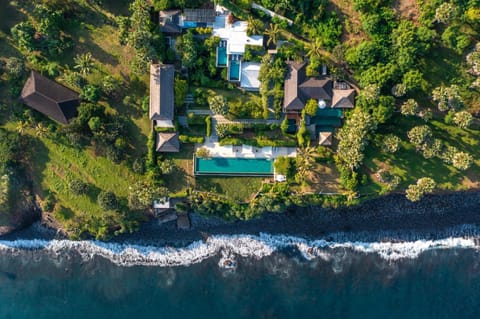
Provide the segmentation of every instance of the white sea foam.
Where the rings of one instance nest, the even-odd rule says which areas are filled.
[[[417,240],[397,242],[338,241],[333,241],[324,239],[310,240],[298,237],[282,235],[272,235],[263,233],[258,236],[248,235],[219,235],[211,236],[205,241],[198,241],[182,248],[149,246],[114,243],[108,243],[96,241],[40,240],[26,240],[0,241],[0,251],[16,253],[26,250],[44,251],[58,255],[76,252],[85,260],[89,260],[96,256],[104,257],[116,264],[127,266],[141,265],[164,266],[172,266],[189,265],[200,262],[217,255],[250,257],[259,259],[270,255],[276,251],[287,248],[296,248],[306,260],[319,259],[327,261],[333,258],[331,253],[349,250],[364,253],[375,253],[387,260],[397,260],[407,258],[415,258],[425,251],[433,249],[464,248],[480,249],[474,238],[460,237],[451,237],[435,240]]]

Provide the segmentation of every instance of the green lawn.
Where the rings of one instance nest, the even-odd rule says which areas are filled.
[[[404,189],[421,177],[432,177],[437,183],[437,188],[444,190],[463,190],[474,187],[480,187],[480,131],[476,129],[463,130],[457,127],[445,124],[437,120],[433,120],[428,124],[432,129],[434,137],[441,139],[444,143],[458,148],[471,154],[475,160],[474,164],[466,171],[461,171],[437,158],[425,159],[421,153],[417,152],[414,146],[408,142],[407,131],[414,126],[423,124],[422,120],[413,120],[397,114],[394,120],[395,124],[380,128],[382,133],[392,133],[402,138],[401,149],[394,154],[383,153],[380,149],[370,144],[367,148],[365,162],[365,173],[370,174],[373,181],[375,181],[374,175],[380,168],[387,168],[393,173],[399,175],[402,181],[398,189]],[[366,187],[360,187],[361,193],[368,193],[377,192],[381,189],[380,185],[374,182]]]
[[[193,187],[195,180],[193,176],[193,156],[194,148],[192,144],[182,144],[181,148],[179,153],[165,153],[160,155],[165,158],[171,159],[176,163],[177,169],[170,175],[166,179],[166,185],[169,189],[172,195],[177,194],[183,195],[189,187]]]
[[[196,190],[203,191],[215,192],[234,200],[248,202],[250,196],[259,190],[264,178],[260,177],[216,177],[196,176]]]

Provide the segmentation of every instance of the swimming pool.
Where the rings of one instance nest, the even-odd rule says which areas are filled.
[[[241,63],[241,61],[236,60],[232,60],[230,61],[229,74],[229,80],[232,81],[239,81],[240,79],[240,75],[241,67],[240,69]]]
[[[231,175],[248,176],[269,176],[273,175],[273,160],[253,158],[201,158],[195,157],[194,170],[195,175],[226,175],[233,176]]]
[[[217,47],[217,66],[226,66],[227,64],[227,56],[226,47]]]

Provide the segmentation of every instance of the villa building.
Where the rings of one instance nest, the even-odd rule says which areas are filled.
[[[260,86],[258,78],[260,67],[260,63],[254,62],[243,62],[243,57],[245,53],[247,46],[252,46],[263,47],[264,40],[262,35],[247,35],[248,22],[244,21],[235,21],[231,13],[226,8],[217,5],[214,9],[194,9],[174,10],[160,11],[159,16],[160,29],[167,37],[169,47],[174,47],[175,43],[175,38],[188,28],[207,27],[212,29],[212,35],[222,39],[216,53],[216,66],[220,68],[227,68],[227,80],[231,82],[235,82],[239,84],[242,89],[253,91],[258,91]]]
[[[23,88],[19,100],[33,109],[64,125],[69,124],[70,121],[77,116],[77,109],[80,103],[79,100],[79,94],[43,76],[36,71],[32,71]]]
[[[317,113],[313,116],[307,116],[306,121],[307,127],[315,138],[318,138],[320,145],[331,145],[334,130],[342,125],[343,109],[349,109],[354,108],[354,102],[355,92],[346,82],[334,82],[327,74],[325,67],[322,71],[322,76],[318,78],[306,76],[306,68],[307,64],[304,62],[300,62],[287,61],[287,73],[284,86],[284,98],[283,111],[287,117],[291,127],[297,126],[301,118],[301,114],[309,100],[314,99],[318,104]]]
[[[247,35],[248,22],[244,21],[232,21],[233,19],[229,17],[230,13],[226,10],[220,7],[216,19],[213,29],[213,35],[219,37],[221,40],[219,47],[217,49],[217,56],[216,63],[217,67],[227,67],[227,80],[234,82],[239,82],[241,87],[247,90],[258,90],[260,85],[258,78],[260,63],[252,62],[242,66],[243,56],[245,53],[247,45],[263,47],[263,36],[259,35]]]
[[[150,67],[150,87],[149,116],[155,127],[163,129],[162,132],[157,132],[156,141],[156,150],[159,152],[179,152],[179,146],[178,133],[169,131],[174,129],[174,65],[152,64]]]

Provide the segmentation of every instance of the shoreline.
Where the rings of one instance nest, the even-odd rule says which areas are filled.
[[[480,191],[470,191],[445,194],[435,194],[426,196],[421,202],[411,203],[402,195],[389,195],[367,201],[357,206],[332,209],[325,209],[321,207],[312,207],[298,208],[279,214],[270,213],[256,219],[245,221],[228,222],[215,217],[203,217],[196,213],[190,213],[192,229],[188,230],[178,230],[174,222],[161,225],[155,220],[142,224],[138,232],[130,234],[123,234],[108,241],[113,243],[185,246],[195,241],[203,240],[212,235],[257,235],[261,233],[266,233],[274,235],[289,235],[312,239],[321,238],[328,238],[335,234],[341,233],[345,236],[354,237],[360,233],[369,234],[378,240],[386,240],[395,241],[402,240],[402,234],[409,234],[422,235],[427,239],[432,239],[445,230],[463,225],[480,225]],[[67,239],[55,230],[47,228],[38,222],[31,226],[0,237],[0,240],[41,239]]]

